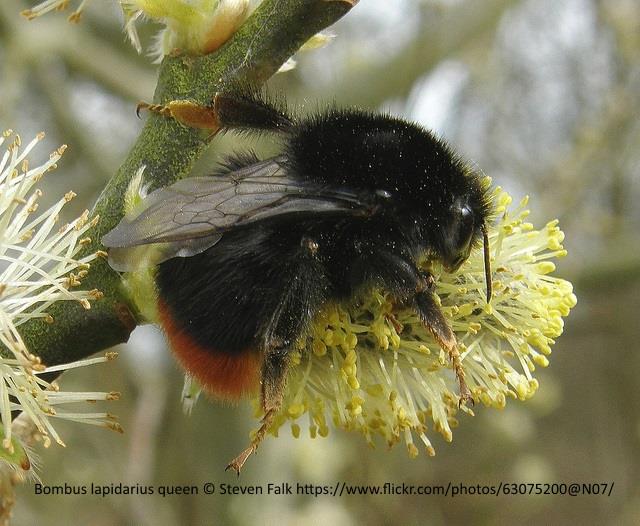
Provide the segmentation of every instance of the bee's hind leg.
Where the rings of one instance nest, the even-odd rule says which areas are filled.
[[[175,120],[185,126],[198,129],[208,130],[211,137],[222,129],[259,130],[276,132],[288,130],[293,124],[292,118],[288,115],[283,102],[268,99],[263,93],[256,90],[244,89],[239,89],[235,91],[216,93],[210,103],[201,104],[192,100],[183,99],[170,101],[164,104],[154,104],[143,102],[137,103],[136,112],[139,117],[141,110],[146,110]]]
[[[146,110],[175,120],[185,126],[198,129],[208,130],[213,134],[217,133],[222,127],[218,114],[212,106],[201,105],[191,100],[173,100],[163,104],[154,104],[143,102],[138,103],[136,109],[136,113],[139,117],[141,110]]]

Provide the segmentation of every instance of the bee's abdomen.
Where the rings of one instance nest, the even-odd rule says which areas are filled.
[[[196,341],[172,314],[171,309],[161,300],[158,309],[161,323],[173,352],[186,371],[194,377],[207,392],[219,398],[233,400],[255,392],[259,386],[259,376],[261,365],[261,357],[259,352],[255,349],[250,348],[239,350],[233,353],[216,349],[213,345],[204,345]]]

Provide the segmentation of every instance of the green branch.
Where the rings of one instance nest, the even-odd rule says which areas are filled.
[[[217,52],[201,57],[166,57],[160,68],[154,102],[162,103],[177,99],[189,99],[202,104],[209,103],[215,93],[230,85],[241,83],[258,85],[266,81],[308,39],[346,14],[356,0],[264,0],[256,11],[230,40]],[[80,305],[69,302],[55,304],[49,311],[55,320],[51,326],[39,320],[31,320],[19,328],[28,349],[50,365],[77,360],[127,340],[140,318],[121,289],[120,275],[111,269],[104,259],[98,259],[92,265],[89,275],[83,282],[83,287],[89,289],[97,288],[104,293],[104,298],[93,303],[90,310],[84,310]],[[187,175],[207,145],[206,132],[187,128],[170,119],[150,114],[145,126],[122,166],[105,188],[93,209],[93,214],[100,215],[100,222],[92,234],[92,242],[86,249],[86,254],[101,249],[100,238],[119,222],[123,214],[122,198],[132,177],[141,165],[146,165],[145,175],[152,189],[170,184]]]

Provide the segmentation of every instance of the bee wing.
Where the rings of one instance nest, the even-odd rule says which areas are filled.
[[[327,188],[290,177],[282,167],[282,158],[276,158],[247,166],[223,175],[187,178],[153,192],[142,201],[141,205],[102,238],[102,243],[109,248],[109,263],[117,270],[130,271],[157,264],[176,256],[191,256],[202,252],[219,241],[224,233],[235,228],[277,216],[300,213],[361,215],[372,208],[361,202],[357,194],[351,190]]]

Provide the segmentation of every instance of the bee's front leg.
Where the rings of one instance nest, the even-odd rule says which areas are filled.
[[[385,249],[373,251],[374,257],[360,267],[365,270],[364,277],[361,281],[379,283],[397,299],[398,303],[410,305],[418,314],[425,325],[448,356],[450,360],[459,385],[460,395],[460,404],[473,401],[470,389],[467,386],[455,336],[437,302],[434,291],[435,281],[431,273],[419,269],[414,261],[405,255],[389,250]],[[391,323],[395,325],[394,320],[390,319]],[[395,329],[402,329],[399,325]]]
[[[457,340],[442,311],[436,300],[436,296],[432,290],[433,282],[428,279],[426,287],[420,287],[415,296],[414,301],[415,308],[425,326],[426,326],[443,350],[447,352],[459,386],[460,397],[459,404],[468,403],[474,404],[474,402],[471,392],[465,381],[465,372],[461,362],[460,354],[458,350]]]

